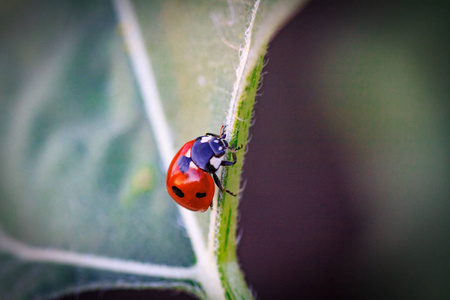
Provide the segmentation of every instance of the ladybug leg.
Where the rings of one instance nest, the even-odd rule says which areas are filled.
[[[244,147],[243,146],[241,143],[241,145],[235,148],[229,147],[227,148],[229,152],[230,151],[231,153],[235,153]]]
[[[204,135],[211,136],[212,136],[216,138],[221,138],[221,136],[213,133],[207,133]]]
[[[216,173],[212,173],[214,180],[219,189],[223,192],[227,192],[229,194],[233,196],[237,196],[236,194],[224,188],[221,183]]]
[[[233,161],[222,160],[221,165],[222,166],[230,166],[235,164],[237,160],[236,153],[234,152],[230,152],[232,153]]]
[[[221,166],[230,166],[235,164],[237,160],[236,153],[238,150],[242,148],[242,145],[237,148],[233,149],[234,148],[228,148],[229,152],[232,154],[233,160],[234,161],[230,161],[224,160],[221,162]]]
[[[230,166],[235,164],[237,162],[235,161],[222,161],[221,164],[221,166]]]

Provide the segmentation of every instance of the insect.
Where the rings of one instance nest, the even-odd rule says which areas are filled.
[[[230,147],[226,141],[225,126],[222,126],[219,135],[211,133],[206,134],[188,142],[180,149],[174,157],[168,169],[166,181],[166,187],[169,194],[178,204],[190,210],[204,212],[211,206],[215,190],[214,182],[222,192],[226,192],[236,197],[236,195],[223,187],[216,173],[220,166],[230,166],[236,164],[236,152],[243,147],[234,148]],[[224,160],[227,151],[232,152],[233,161]]]

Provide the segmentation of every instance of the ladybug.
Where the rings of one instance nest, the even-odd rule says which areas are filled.
[[[230,147],[225,139],[226,135],[224,131],[225,126],[222,127],[219,135],[210,133],[206,134],[188,142],[180,149],[174,157],[168,169],[166,181],[166,187],[169,194],[178,204],[190,210],[204,212],[211,206],[215,190],[214,182],[222,192],[226,192],[236,197],[236,195],[223,187],[216,173],[220,166],[230,166],[236,164],[236,152],[243,147],[234,148]],[[233,157],[233,161],[229,161],[224,159],[227,150],[231,152]]]

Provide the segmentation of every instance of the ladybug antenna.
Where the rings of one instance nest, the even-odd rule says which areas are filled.
[[[222,125],[220,132],[220,135],[221,139],[225,139],[226,137],[226,133],[225,128],[226,130],[227,125]]]

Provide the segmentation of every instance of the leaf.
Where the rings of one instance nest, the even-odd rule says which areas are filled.
[[[215,198],[211,212],[200,214],[177,207],[165,192],[165,171],[175,151],[185,142],[206,132],[217,131],[223,123],[228,126],[231,145],[246,144],[254,100],[268,40],[300,3],[294,1],[244,2],[131,2],[118,0],[112,3],[63,1],[38,3],[29,1],[1,4],[0,51],[0,154],[0,293],[6,298],[54,297],[73,292],[114,287],[158,287],[182,289],[200,297],[215,298],[251,298],[237,262],[235,233],[238,199],[228,195]],[[223,180],[228,189],[238,191],[244,150],[238,156],[239,163],[223,174]]]

